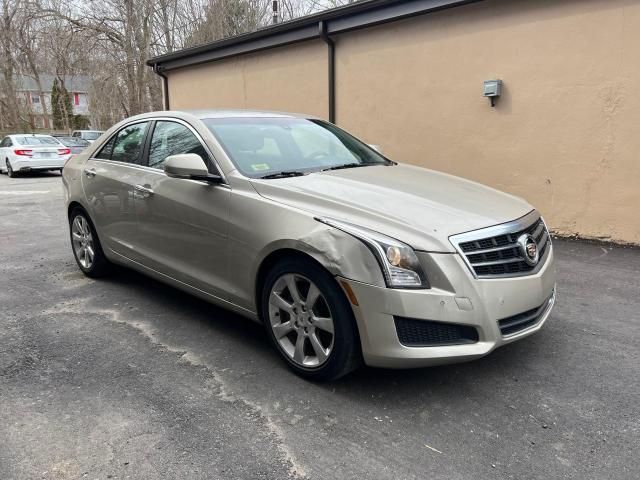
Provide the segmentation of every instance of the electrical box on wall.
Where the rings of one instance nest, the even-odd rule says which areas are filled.
[[[495,99],[501,96],[502,84],[502,80],[496,79],[498,80],[484,80],[484,97],[488,97],[490,99],[492,108],[495,104]]]

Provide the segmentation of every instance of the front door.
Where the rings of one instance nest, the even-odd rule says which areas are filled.
[[[228,298],[227,267],[227,247],[228,207],[231,190],[226,185],[214,185],[200,181],[171,178],[165,175],[163,169],[164,160],[170,155],[193,153],[200,155],[213,172],[211,158],[202,141],[188,125],[177,121],[157,120],[152,132],[146,162],[148,167],[136,188],[135,201],[138,218],[139,251],[146,266],[196,288],[223,299]]]
[[[86,162],[82,174],[82,183],[88,202],[88,207],[103,246],[114,252],[134,260],[138,260],[137,249],[137,220],[134,202],[134,188],[141,180],[141,176],[144,172],[142,166],[144,141],[149,122],[140,122],[125,127],[112,137],[97,154]]]

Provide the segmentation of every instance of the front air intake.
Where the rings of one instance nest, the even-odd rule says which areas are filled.
[[[398,337],[401,344],[410,347],[422,347],[456,345],[463,345],[477,342],[479,338],[476,328],[465,325],[446,323],[427,320],[423,320],[401,317],[394,317],[395,324]]]

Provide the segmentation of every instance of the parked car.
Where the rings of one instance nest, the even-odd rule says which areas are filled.
[[[151,113],[130,118],[113,127],[96,143],[66,163],[63,173],[72,249],[79,268],[90,277],[105,275],[112,263],[127,266],[262,323],[278,352],[293,370],[304,377],[321,380],[338,378],[364,363],[380,367],[416,367],[478,359],[498,347],[537,332],[549,317],[556,296],[553,249],[549,233],[539,213],[523,199],[447,174],[393,162],[340,128],[317,118],[277,113],[208,111]]]
[[[100,137],[104,132],[95,130],[77,130],[72,132],[72,137],[80,138],[86,140],[91,143]]]
[[[65,162],[70,158],[71,150],[56,139],[49,135],[18,134],[5,137],[0,143],[0,172],[7,173],[10,178],[21,172],[51,170],[61,170]]]
[[[91,142],[78,137],[59,136],[54,137],[61,143],[70,149],[72,154],[78,154],[82,152],[86,147],[90,145]]]

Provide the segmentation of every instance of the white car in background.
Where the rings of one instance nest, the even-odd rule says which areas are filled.
[[[12,178],[18,173],[33,171],[56,170],[62,171],[64,165],[71,155],[71,149],[60,142],[55,138],[49,135],[23,134],[7,135],[0,143],[0,172],[6,173]]]

